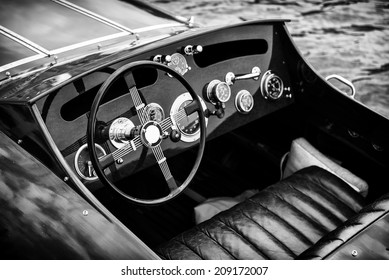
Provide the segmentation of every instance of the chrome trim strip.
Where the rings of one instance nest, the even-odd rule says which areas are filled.
[[[10,30],[5,27],[0,25],[0,33],[14,41],[37,53],[45,54],[45,55],[49,56],[51,55],[50,51],[37,44],[22,36]]]
[[[110,26],[121,31],[125,31],[129,33],[134,35],[135,33],[134,31],[129,28],[122,25],[105,17],[95,13],[87,9],[81,7],[73,3],[69,2],[65,0],[52,0],[52,2],[54,2],[65,7],[82,14],[93,19]]]
[[[0,73],[6,71],[10,69],[27,63],[32,62],[39,59],[46,57],[48,57],[44,54],[39,54],[32,56],[19,60],[12,62],[8,64],[6,64],[0,67]]]
[[[145,27],[139,28],[134,30],[134,32],[139,33],[145,32],[153,30],[166,28],[173,27],[185,27],[186,25],[179,23],[165,23],[167,24],[162,24],[156,25]]]
[[[110,35],[104,36],[99,38],[93,39],[79,43],[56,49],[51,51],[52,54],[58,54],[73,50],[78,48],[85,47],[89,45],[98,44],[98,43],[106,41],[111,40],[118,38],[127,36],[133,34],[131,34],[127,32],[120,32],[122,33],[117,33]]]

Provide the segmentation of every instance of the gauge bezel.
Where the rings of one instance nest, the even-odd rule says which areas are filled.
[[[74,160],[74,164],[76,172],[82,179],[89,181],[93,181],[98,179],[98,177],[97,175],[92,177],[86,177],[81,171],[78,164],[78,160],[82,151],[89,148],[87,144],[83,144],[77,151]],[[107,154],[105,150],[98,144],[95,144],[95,147],[102,152],[104,156]]]
[[[262,95],[265,99],[276,100],[280,99],[282,97],[284,90],[284,84],[282,79],[277,75],[269,70],[264,73],[264,74],[261,81],[261,91]],[[277,78],[280,82],[281,88],[279,94],[275,97],[269,94],[268,89],[267,91],[267,86],[271,78]]]
[[[247,90],[243,89],[244,90],[240,90],[236,96],[235,101],[235,106],[238,112],[243,113],[241,114],[246,114],[250,113],[254,106],[254,98],[252,94]],[[243,95],[248,95],[251,97],[252,101],[252,103],[249,109],[247,110],[243,108],[241,99],[245,96]]]
[[[165,113],[163,109],[159,104],[155,103],[149,103],[149,104],[145,106],[144,111],[146,115],[148,120],[151,121],[155,121],[160,122],[165,119]],[[158,110],[161,114],[161,120],[154,120],[150,119],[150,110],[153,109]]]
[[[190,68],[186,59],[182,54],[178,53],[173,53],[171,56],[171,61],[166,65],[177,72],[181,75],[184,76],[190,69]],[[177,58],[179,60],[179,63],[174,63]],[[182,65],[179,64],[181,64],[180,62],[182,62]]]
[[[178,96],[173,103],[171,107],[170,114],[171,116],[178,112],[178,111],[180,107],[184,102],[189,100],[193,100],[191,96],[188,92],[185,92]],[[184,132],[176,125],[176,121],[172,118],[173,123],[180,132],[181,134],[181,141],[188,143],[194,142],[195,141],[199,139],[200,135],[200,130],[197,131],[193,134],[189,134]],[[204,111],[208,108],[202,98],[198,95],[199,98]],[[205,118],[205,123],[207,127],[208,122],[208,118]]]

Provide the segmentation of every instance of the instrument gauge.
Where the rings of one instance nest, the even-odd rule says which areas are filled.
[[[270,71],[268,71],[263,75],[261,83],[261,90],[262,94],[265,99],[278,100],[282,96],[284,89],[284,85],[282,79],[278,76]]]
[[[193,142],[199,139],[200,135],[200,123],[198,114],[199,113],[195,112],[188,116],[184,115],[186,116],[179,115],[174,118],[174,122],[178,129],[181,133],[181,141],[189,143],[189,142]],[[187,92],[178,96],[172,105],[170,113],[171,117],[177,113],[187,105],[193,101],[191,95]],[[204,112],[207,108],[204,101],[199,96]],[[206,126],[209,119],[205,118]]]
[[[80,147],[75,156],[75,162],[74,160],[75,169],[78,175],[83,179],[90,181],[96,180],[98,178],[91,161],[89,153],[87,144],[85,144]],[[100,146],[101,145],[95,144],[97,156],[100,158],[106,155],[106,154],[105,150]]]
[[[181,54],[177,53],[175,53],[171,55],[171,60],[167,65],[174,70],[183,76],[189,69],[190,71],[190,67],[188,66],[186,58]]]
[[[224,103],[228,101],[230,99],[231,95],[231,91],[230,87],[226,82],[222,82],[219,80],[214,80],[207,84],[205,88],[206,92],[206,96],[209,102],[210,102],[215,105],[218,102]]]
[[[253,108],[254,104],[254,99],[250,92],[246,90],[240,90],[236,96],[235,101],[235,105],[237,109],[240,113],[246,114],[250,112]]]
[[[151,121],[161,122],[165,117],[164,111],[162,107],[159,104],[155,103],[151,103],[147,105],[144,110],[148,120]]]

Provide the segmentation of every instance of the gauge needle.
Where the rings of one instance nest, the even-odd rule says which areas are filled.
[[[89,177],[93,177],[92,162],[90,161],[87,162],[88,166],[88,175]]]

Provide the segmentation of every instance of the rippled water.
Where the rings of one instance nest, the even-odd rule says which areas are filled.
[[[162,8],[186,17],[194,16],[197,23],[207,26],[234,23],[247,20],[258,19],[286,18],[291,20],[287,25],[289,30],[302,53],[321,75],[339,74],[353,82],[357,92],[356,99],[389,118],[389,1],[324,1],[306,0],[302,1],[260,0],[243,1],[237,0],[189,1],[181,0],[149,0],[153,3]]]

